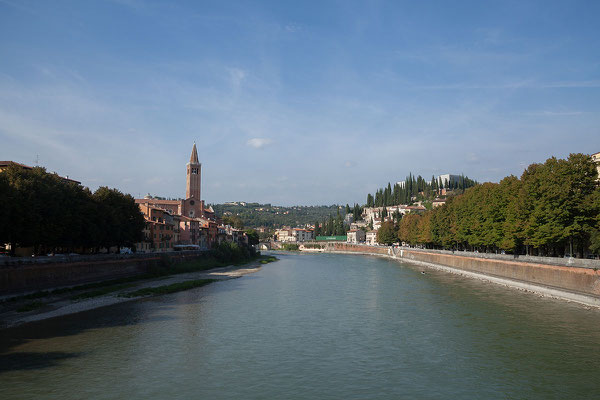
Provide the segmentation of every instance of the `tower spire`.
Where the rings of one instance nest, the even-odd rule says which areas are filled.
[[[192,164],[197,164],[199,163],[197,151],[196,147],[196,143],[194,141],[194,143],[190,159],[189,163]]]
[[[196,201],[200,202],[201,198],[201,165],[198,159],[197,149],[194,141],[194,143],[189,163],[187,165],[187,176],[186,195],[186,199],[194,198],[195,199],[192,203],[193,206]]]

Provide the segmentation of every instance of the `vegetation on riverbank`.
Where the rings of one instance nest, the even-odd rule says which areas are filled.
[[[121,295],[121,297],[130,297],[128,298],[155,295],[161,295],[173,293],[203,286],[216,281],[215,279],[201,279],[197,280],[193,280],[155,287],[143,288],[132,292],[126,293]]]
[[[290,251],[299,251],[299,245],[295,243],[283,243],[281,246],[281,250]]]
[[[71,296],[71,300],[78,301],[101,296],[118,291],[134,286],[135,285],[133,283],[119,284],[106,286],[95,290],[81,293],[72,297]]]
[[[506,177],[499,183],[485,183],[469,189],[462,195],[449,198],[446,204],[422,215],[414,214],[405,215],[396,227],[398,240],[414,245],[422,245],[432,248],[450,248],[489,251],[503,251],[541,255],[558,255],[579,253],[579,257],[588,252],[600,254],[600,188],[597,181],[597,169],[590,156],[582,154],[572,154],[565,160],[552,157],[542,164],[531,164],[519,178],[512,176]]]
[[[143,238],[144,219],[132,196],[124,194],[118,190],[101,187],[92,193],[89,189],[78,184],[64,179],[55,174],[47,173],[44,168],[37,167],[26,169],[16,165],[11,165],[0,173],[0,243],[11,243],[11,252],[17,247],[34,247],[35,254],[43,254],[59,249],[66,251],[77,249],[96,249],[100,247],[123,246],[131,246]],[[39,206],[42,198],[43,206]]]
[[[264,258],[260,260],[261,265],[262,264],[266,264],[277,261],[278,259],[274,256],[264,256]]]

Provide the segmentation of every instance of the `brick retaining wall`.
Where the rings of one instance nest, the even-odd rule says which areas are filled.
[[[0,295],[28,292],[65,286],[70,286],[140,275],[147,273],[161,266],[161,255],[157,253],[154,257],[132,258],[113,260],[108,261],[104,260],[93,262],[88,261],[80,262],[13,266],[0,268]],[[169,259],[175,263],[203,257],[203,253],[187,254],[169,254]]]
[[[402,260],[434,264],[453,268],[459,270],[500,278],[568,291],[596,297],[600,297],[600,271],[591,268],[560,266],[537,263],[502,260],[463,256],[454,254],[443,254],[418,250],[373,246],[355,245],[342,243],[328,244],[326,251],[337,251],[370,254],[388,255]]]

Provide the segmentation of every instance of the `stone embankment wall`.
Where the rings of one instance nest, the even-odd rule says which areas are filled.
[[[130,257],[122,259],[90,261],[66,262],[32,265],[13,265],[0,268],[0,296],[4,295],[29,292],[46,289],[68,286],[141,275],[157,269],[165,264],[164,257],[168,257],[171,264],[203,257],[201,252],[190,252],[182,253],[176,252],[167,254],[156,254],[152,256],[146,255],[140,258]]]
[[[587,296],[600,297],[600,269],[589,267],[561,266],[530,262],[514,261],[460,255],[456,254],[444,254],[440,252],[400,248],[355,245],[340,243],[330,243],[327,247],[326,251],[387,255],[391,257],[409,262],[449,267],[453,269],[492,277],[501,278],[505,280],[530,284],[541,287],[552,288],[563,291],[581,294]]]

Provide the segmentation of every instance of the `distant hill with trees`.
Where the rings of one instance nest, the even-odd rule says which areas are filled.
[[[218,216],[228,221],[233,221],[237,224],[245,227],[254,228],[263,226],[274,229],[284,226],[303,226],[307,224],[313,224],[317,221],[326,219],[330,215],[335,215],[340,211],[344,211],[343,207],[338,205],[320,206],[292,206],[288,207],[269,204],[234,202],[236,203],[216,204],[212,204],[212,206]]]

